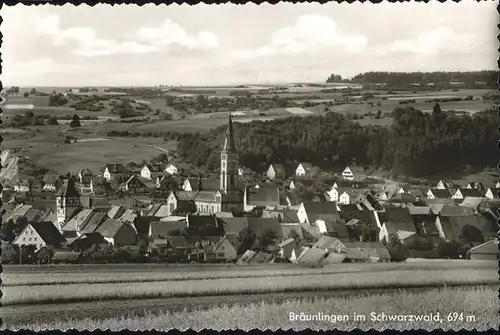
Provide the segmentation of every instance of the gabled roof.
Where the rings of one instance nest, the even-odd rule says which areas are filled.
[[[461,187],[460,192],[464,198],[467,197],[483,197],[484,193],[476,189],[472,189],[462,188]]]
[[[246,221],[246,217],[233,217],[229,218],[220,218],[219,220],[222,224],[226,235],[236,235],[245,228],[247,227]]]
[[[55,195],[58,197],[79,197],[80,195],[76,187],[75,186],[75,182],[72,177],[71,179],[67,180],[65,180],[60,188],[56,193]]]
[[[429,191],[431,191],[435,198],[449,198],[453,195],[452,194],[449,189],[432,189]]]
[[[247,218],[247,226],[255,232],[257,236],[261,236],[263,234],[268,230],[272,230],[277,236],[281,236],[282,233],[280,224],[278,219],[274,218]]]
[[[298,168],[301,164],[303,168],[306,172],[310,172],[312,170],[313,166],[311,163],[305,162],[301,162],[303,163],[298,163],[300,164],[296,167]]]
[[[219,193],[219,191],[210,191],[206,190],[208,191],[198,191],[194,192],[194,201],[216,201],[216,197]]]
[[[121,164],[106,164],[105,166],[105,170],[107,168],[110,174],[125,174],[129,173],[128,169],[126,168]]]
[[[162,173],[164,170],[164,166],[159,164],[145,164],[142,168],[147,167],[150,172]]]
[[[498,229],[498,225],[492,222],[483,216],[479,215],[474,215],[465,217],[463,216],[451,216],[441,220],[441,225],[444,231],[447,225],[450,224],[453,235],[452,237],[445,234],[446,238],[453,238],[455,241],[461,234],[462,230],[464,226],[469,225],[473,226],[477,228],[486,236],[496,236]]]
[[[112,219],[116,219],[120,217],[125,211],[125,207],[124,207],[120,205],[115,205],[111,207],[111,209],[107,212],[107,216]]]
[[[33,228],[47,245],[56,245],[64,241],[63,237],[59,231],[52,222],[48,221],[43,221],[30,224]]]
[[[464,198],[460,205],[461,206],[469,207],[475,209],[477,209],[480,205],[485,199],[484,197],[470,197],[468,196]]]
[[[337,204],[334,202],[303,202],[302,204],[308,216],[309,222],[313,222],[319,219],[325,220],[332,219],[336,220],[340,218],[339,214],[337,210]]]
[[[279,188],[271,186],[272,187],[265,186],[263,185],[258,188],[250,188],[250,187],[246,189],[247,195],[247,203],[250,205],[260,206],[273,205],[280,205]]]
[[[413,224],[413,221],[411,216],[410,211],[407,207],[387,207],[386,209],[385,207],[385,212],[379,214],[382,214],[380,219],[384,221],[385,222],[390,222],[405,223],[409,224],[409,223]]]
[[[193,191],[200,191],[200,182],[201,184],[201,190],[204,191],[216,191],[220,189],[220,179],[216,178],[204,178],[200,180],[199,178],[195,178],[191,177],[186,179],[189,183]]]
[[[118,220],[124,222],[133,222],[136,217],[137,217],[137,213],[132,209],[127,209]]]
[[[209,226],[218,227],[218,221],[216,216],[214,215],[198,215],[188,214],[186,217],[187,222],[190,227],[200,227]]]
[[[136,175],[132,175],[126,180],[124,184],[126,185],[130,184],[136,187],[146,188],[146,186]]]
[[[496,238],[495,240],[491,240],[484,243],[476,246],[472,248],[468,251],[468,253],[477,254],[497,254],[498,256],[498,241]]]
[[[107,219],[94,231],[100,234],[104,237],[110,238],[114,238],[119,229],[126,223],[113,219]]]
[[[427,215],[432,213],[431,208],[428,206],[408,206],[409,211],[411,215]]]
[[[94,212],[91,216],[87,221],[85,225],[81,228],[80,233],[83,234],[89,234],[95,232],[96,230],[100,225],[102,223],[108,218],[106,214],[107,213],[98,212]]]
[[[63,232],[64,231],[80,231],[80,230],[86,223],[86,222],[95,211],[94,209],[82,209],[62,227]]]
[[[154,216],[141,216],[139,217],[135,217],[132,221],[136,231],[139,235],[148,235],[150,230],[150,226],[152,222],[154,222],[158,221],[158,218]]]
[[[195,195],[196,193],[194,192],[182,191],[172,191],[174,195],[178,201],[194,201]]]
[[[441,217],[444,216],[470,216],[474,215],[474,210],[471,208],[465,206],[453,205],[444,205],[440,211],[439,213]]]
[[[285,169],[283,165],[281,164],[270,164],[269,169],[272,165],[272,167],[274,171],[277,175],[285,175]]]

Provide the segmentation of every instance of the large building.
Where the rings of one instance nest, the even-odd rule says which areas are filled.
[[[167,200],[171,212],[175,209],[181,212],[190,211],[190,208],[195,207],[196,211],[205,213],[228,212],[234,211],[239,212],[243,212],[243,194],[238,179],[239,157],[235,146],[233,126],[231,114],[230,113],[223,148],[221,152],[221,158],[219,190],[205,190],[200,186],[196,191],[186,192],[171,192]]]

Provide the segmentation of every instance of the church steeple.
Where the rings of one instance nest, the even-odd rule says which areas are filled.
[[[232,191],[237,190],[238,172],[238,156],[235,145],[232,120],[231,113],[229,114],[228,124],[225,137],[223,149],[221,152],[220,189],[224,192]]]
[[[227,127],[224,144],[223,151],[230,152],[235,152],[235,146],[233,132],[233,128],[231,112],[229,112],[228,126]]]

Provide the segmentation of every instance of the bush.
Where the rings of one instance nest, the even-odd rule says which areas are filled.
[[[396,262],[400,262],[405,261],[408,257],[409,254],[407,249],[403,244],[398,238],[395,234],[389,236],[389,241],[387,245],[387,248],[391,257],[391,261]]]
[[[462,256],[463,257],[464,256],[466,252],[465,247],[458,242],[456,241],[450,241],[452,242],[444,241],[440,241],[437,248],[437,252],[440,258],[451,259],[458,259]]]

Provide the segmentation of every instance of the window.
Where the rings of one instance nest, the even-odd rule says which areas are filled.
[[[35,236],[34,241],[37,241],[37,237],[36,238]]]
[[[223,251],[225,248],[226,247],[222,246],[219,248]]]
[[[23,237],[23,241],[26,241],[26,239],[27,238]]]
[[[218,253],[218,255],[217,253],[218,257],[223,257],[226,255],[223,253]]]
[[[29,238],[29,241],[32,241],[32,238]]]

